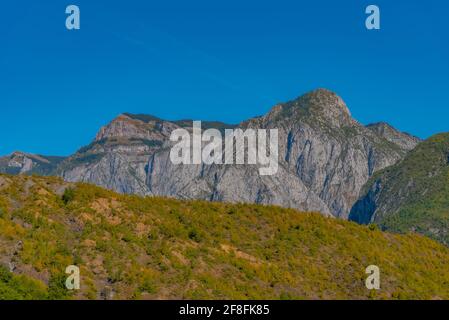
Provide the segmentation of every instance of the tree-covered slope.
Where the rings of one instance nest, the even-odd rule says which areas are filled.
[[[351,299],[384,298],[449,299],[449,248],[420,235],[399,235],[382,232],[374,228],[323,216],[315,213],[306,213],[270,206],[184,201],[163,198],[122,195],[87,184],[70,184],[55,178],[0,175],[0,264],[12,270],[13,275],[2,269],[0,280],[0,298],[15,298],[164,299]],[[63,287],[66,267],[73,264],[81,268],[81,290],[69,295]],[[381,271],[381,291],[369,291],[365,286],[365,268],[370,265],[378,265]]]
[[[387,230],[403,232],[414,231],[427,235],[449,245],[449,132],[436,135],[421,143],[405,157],[403,161],[380,172],[368,181],[359,200],[351,210],[350,219],[363,223],[375,222]]]

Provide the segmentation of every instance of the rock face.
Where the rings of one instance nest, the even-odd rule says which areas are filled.
[[[203,129],[214,128],[222,130],[228,128],[279,129],[279,171],[273,176],[260,176],[256,165],[174,165],[170,160],[170,134],[175,129],[192,127],[192,121],[167,121],[151,116],[142,115],[122,114],[100,130],[94,142],[60,163],[54,172],[68,181],[75,182],[80,181],[93,183],[123,193],[134,193],[142,195],[158,195],[189,199],[203,199],[216,201],[243,202],[278,205],[308,211],[318,211],[326,215],[346,218],[362,187],[374,173],[397,162],[420,141],[416,138],[402,133],[387,125],[382,129],[374,125],[366,127],[354,120],[343,100],[334,93],[324,89],[318,89],[290,102],[277,105],[266,115],[248,120],[236,126],[215,122],[203,122]]]
[[[375,123],[367,125],[367,128],[371,130],[389,141],[398,145],[402,148],[406,150],[410,150],[414,148],[420,141],[420,139],[411,135],[407,133],[397,131],[397,130],[390,125],[384,122]]]
[[[150,116],[124,114],[119,116],[108,125],[101,129],[93,143],[65,161],[58,167],[58,173],[67,180],[89,182],[124,193],[170,196],[186,199],[203,199],[216,201],[245,202],[281,205],[346,218],[352,205],[356,200],[361,188],[373,173],[397,162],[417,143],[417,139],[388,127],[388,132],[365,127],[353,119],[342,99],[330,91],[320,89],[287,103],[275,106],[267,115],[240,123],[239,128],[279,129],[279,170],[274,176],[260,176],[256,165],[174,165],[170,160],[170,133],[176,128],[193,126],[190,121],[169,122]],[[221,128],[234,127],[221,124]]]
[[[354,221],[365,224],[374,222],[384,229],[399,232],[418,232],[449,245],[449,200],[449,186],[447,182],[449,175],[449,133],[442,133],[434,136],[421,143],[400,162],[375,174],[362,189],[360,197],[351,210],[349,218]]]

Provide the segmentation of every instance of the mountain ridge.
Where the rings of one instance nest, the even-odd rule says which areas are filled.
[[[270,177],[259,177],[256,166],[174,166],[169,159],[169,151],[172,144],[169,140],[170,133],[177,128],[185,128],[189,126],[188,120],[170,121],[149,115],[123,113],[99,130],[94,141],[58,163],[51,174],[61,176],[66,180],[89,182],[123,193],[170,196],[185,199],[198,199],[219,201],[273,204],[309,211],[319,211],[323,214],[346,218],[361,188],[372,174],[400,160],[419,140],[389,127],[389,134],[395,139],[387,139],[384,133],[362,125],[352,118],[349,110],[341,97],[327,89],[317,89],[289,102],[276,105],[267,114],[244,121],[237,125],[225,124],[221,122],[205,122],[203,129],[214,127],[220,130],[231,128],[279,129],[279,173]]]
[[[349,218],[354,221],[361,223],[376,223],[386,230],[401,232],[416,231],[449,245],[449,204],[447,200],[449,196],[449,133],[437,134],[422,142],[401,161],[390,167],[380,171],[369,180],[361,191],[360,197],[351,210]]]

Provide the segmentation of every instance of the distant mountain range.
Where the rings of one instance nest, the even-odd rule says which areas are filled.
[[[378,223],[387,229],[402,231],[414,230],[431,236],[447,244],[448,226],[448,216],[442,194],[449,184],[445,181],[448,155],[444,146],[449,142],[449,136],[439,135],[424,142],[409,134],[401,132],[386,123],[376,123],[365,126],[354,120],[343,100],[334,93],[325,89],[318,89],[289,102],[274,106],[265,116],[253,118],[236,125],[231,125],[220,122],[203,122],[203,129],[214,128],[221,130],[232,128],[279,129],[279,170],[274,176],[259,176],[257,165],[175,165],[171,163],[169,155],[172,144],[169,139],[171,132],[177,128],[192,128],[192,120],[169,121],[148,115],[122,114],[100,129],[92,143],[66,158],[32,155],[20,152],[0,158],[0,172],[14,174],[57,175],[69,182],[87,182],[122,193],[238,203],[238,202],[275,205],[307,211],[316,211],[328,216],[349,219],[362,223]],[[439,193],[441,201],[433,200]]]

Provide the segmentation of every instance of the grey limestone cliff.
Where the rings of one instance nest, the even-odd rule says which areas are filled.
[[[353,119],[343,100],[334,93],[324,89],[319,89],[290,102],[277,105],[266,115],[243,122],[238,127],[243,128],[267,129],[274,128],[279,130],[279,170],[274,176],[260,176],[255,165],[174,165],[170,160],[170,133],[176,128],[193,126],[190,121],[166,121],[150,116],[123,114],[101,129],[93,143],[65,161],[58,167],[58,173],[69,181],[82,181],[89,182],[125,193],[168,196],[186,199],[203,199],[216,201],[249,202],[277,205],[311,211],[317,211],[337,217],[346,218],[362,187],[373,173],[397,162],[418,143],[419,139],[400,132],[389,126],[381,130],[372,125],[365,127]],[[235,127],[215,123],[216,128]]]
[[[290,102],[277,105],[264,116],[251,119],[235,126],[217,122],[203,122],[203,129],[210,128],[224,129],[229,128],[279,129],[279,170],[273,176],[260,176],[257,165],[174,165],[170,160],[170,134],[175,129],[192,127],[192,121],[166,121],[153,116],[122,114],[100,130],[91,145],[80,149],[77,153],[58,164],[54,172],[68,181],[80,181],[92,183],[124,193],[167,196],[185,199],[202,199],[215,201],[246,202],[277,205],[311,211],[318,211],[324,214],[346,219],[363,186],[374,173],[397,162],[418,143],[419,139],[400,132],[388,125],[375,125],[365,126],[354,120],[342,99],[334,93],[325,89],[318,89]]]

